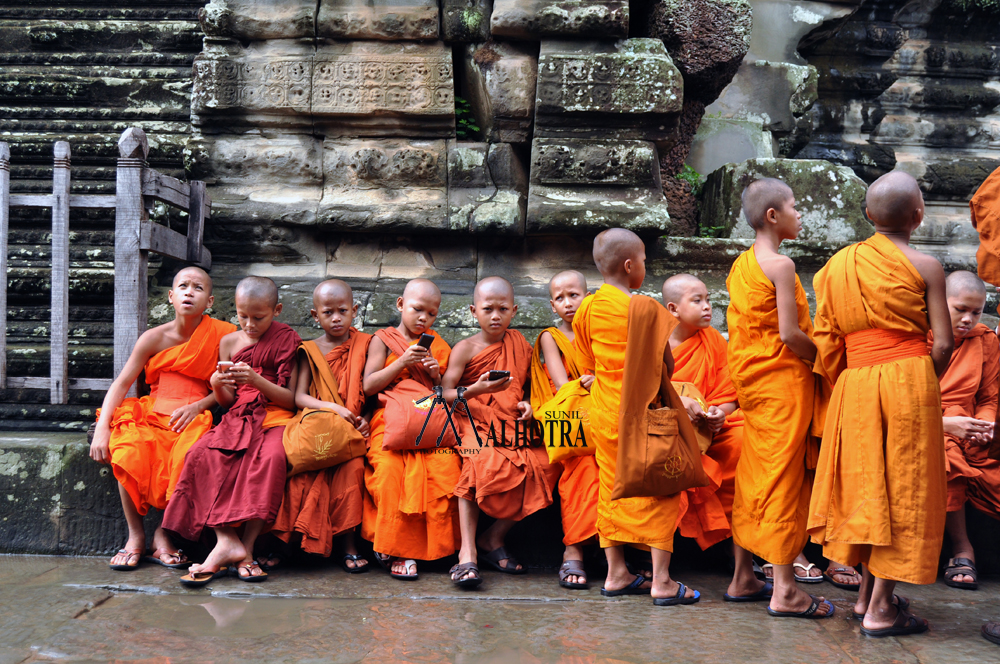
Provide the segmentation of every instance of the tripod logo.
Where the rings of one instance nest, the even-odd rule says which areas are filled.
[[[461,437],[453,420],[453,415],[461,405],[472,426],[473,431],[481,448],[482,442],[471,414],[468,403],[464,396],[466,387],[456,387],[457,395],[450,409],[443,395],[443,388],[435,385],[433,393],[413,402],[416,408],[427,409],[427,416],[419,434],[415,441],[415,446],[419,447],[436,406],[441,406],[446,414],[446,420],[437,437],[435,447],[440,447],[446,432],[450,428],[454,434],[456,441],[461,441]],[[429,405],[423,406],[430,399]]]

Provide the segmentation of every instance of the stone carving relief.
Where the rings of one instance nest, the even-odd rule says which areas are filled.
[[[317,21],[317,33],[319,37],[342,39],[417,40],[438,39],[439,10],[437,2],[395,2],[356,0],[320,0]]]
[[[547,139],[538,139],[533,146],[532,169],[533,179],[542,184],[579,185],[591,184],[633,186],[659,186],[655,165],[656,151],[651,143],[640,141],[605,142],[595,141],[578,141],[569,143]]]
[[[627,0],[495,0],[490,25],[492,35],[517,39],[534,40],[551,37],[616,39],[628,37],[629,7]]]

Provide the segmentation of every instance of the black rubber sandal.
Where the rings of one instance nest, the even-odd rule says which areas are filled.
[[[350,574],[358,574],[368,572],[370,565],[367,559],[357,554],[349,554],[345,553],[342,558],[342,566],[345,571]],[[357,566],[351,567],[347,565],[348,561],[354,562],[355,564],[363,560],[366,564],[362,566]]]
[[[821,602],[814,596],[810,595],[812,599],[810,607],[804,611],[800,612],[791,612],[777,611],[768,606],[767,613],[774,617],[783,617],[813,619],[821,619],[833,617],[835,610],[834,606],[829,601],[825,599]],[[826,614],[818,614],[817,610],[822,603],[830,607],[830,612]]]
[[[944,583],[948,586],[961,589],[976,590],[978,587],[978,573],[974,562],[968,558],[960,557],[950,559],[947,566],[944,569]],[[959,575],[970,576],[975,580],[972,582],[959,582],[952,580]]]
[[[871,629],[867,628],[862,625],[861,632],[867,636],[874,638],[881,638],[893,636],[901,636],[926,632],[929,626],[925,619],[914,616],[899,608],[893,624],[889,627],[877,629]]]
[[[575,560],[564,561],[559,570],[559,586],[569,589],[588,589],[588,585],[586,581],[582,582],[568,582],[566,579],[570,576],[586,577],[586,573],[583,567],[583,561]]]
[[[607,597],[614,597],[628,595],[648,595],[651,591],[651,587],[643,588],[641,587],[643,583],[652,582],[640,574],[636,574],[632,582],[626,587],[616,590],[608,590],[604,588],[601,589],[601,595]]]
[[[519,571],[516,567],[520,564],[517,559],[506,551],[505,547],[501,546],[488,553],[483,554],[481,558],[492,567],[505,574],[520,575],[527,573],[527,570],[523,565]],[[500,560],[507,560],[505,567],[500,565]]]
[[[480,585],[482,581],[479,569],[476,563],[469,562],[454,565],[449,571],[450,576],[452,581],[456,586],[467,589],[476,587]],[[465,577],[467,573],[475,574],[474,576],[463,578],[455,578],[458,577]]]
[[[674,597],[664,598],[654,598],[653,602],[655,606],[663,606],[686,605],[694,604],[700,601],[701,595],[699,591],[693,590],[693,596],[689,597],[685,597],[687,588],[684,584],[678,582],[679,588],[677,593]]]
[[[910,600],[905,597],[893,594],[893,603],[898,609],[907,610],[910,605]],[[864,616],[865,615],[852,610],[852,617],[857,620],[863,620]]]

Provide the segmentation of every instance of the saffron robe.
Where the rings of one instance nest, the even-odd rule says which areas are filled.
[[[839,251],[816,276],[817,311],[815,340],[817,347],[816,371],[835,383],[829,408],[809,514],[809,531],[814,541],[824,546],[825,557],[853,566],[863,562],[875,577],[925,585],[935,582],[946,517],[946,470],[939,384],[925,341],[929,328],[924,279],[897,246],[878,232],[872,238]]]
[[[729,336],[728,359],[730,373],[744,416],[744,440],[736,471],[732,519],[733,538],[736,544],[773,564],[790,565],[801,552],[807,540],[806,525],[812,473],[807,470],[807,461],[815,460],[815,442],[810,435],[816,384],[811,368],[780,340],[775,287],[762,270],[752,247],[736,259],[726,282],[731,301],[727,314]],[[806,295],[796,274],[795,293],[798,328],[811,337],[812,327]]]
[[[996,168],[983,182],[970,201],[971,220],[980,237],[980,243],[976,256],[979,277],[995,286],[1000,285],[1000,168]]]
[[[694,539],[703,550],[730,537],[735,486],[736,469],[743,444],[743,412],[738,409],[727,417],[723,428],[712,435],[712,444],[702,456],[703,466],[711,482],[711,486],[694,488],[685,491],[681,501],[679,530],[682,536]],[[708,328],[701,330],[672,350],[675,363],[673,381],[693,383],[705,398],[707,406],[719,406],[737,401],[736,390],[730,378],[727,353],[727,341],[716,329]]]
[[[994,333],[984,324],[977,324],[964,339],[955,338],[955,348],[946,371],[940,378],[943,417],[968,417],[995,423],[1000,389],[1000,343]],[[989,443],[984,445],[967,442],[946,433],[944,439],[948,467],[948,512],[961,510],[969,499],[976,508],[1000,520],[1000,460],[988,459]],[[933,343],[933,331],[928,336],[928,344]]]
[[[162,527],[188,540],[198,540],[203,529],[236,525],[252,519],[262,519],[266,524],[274,521],[282,501],[286,472],[286,459],[282,443],[283,425],[295,414],[267,401],[261,392],[249,385],[239,385],[236,394],[236,400],[217,426],[203,436],[191,448],[173,497],[164,514]],[[297,350],[301,342],[299,335],[288,325],[275,321],[255,344],[240,349],[232,358],[233,363],[245,362],[264,378],[279,387],[286,387],[297,360]]]
[[[553,474],[557,476],[564,544],[568,546],[586,541],[597,534],[596,520],[597,516],[598,468],[595,455],[587,455],[568,458],[551,466]],[[556,390],[544,362],[539,338],[535,345],[531,360],[531,403],[534,413],[554,397]],[[557,344],[569,380],[575,380],[583,375],[579,367],[576,347],[559,328],[551,327],[542,332],[548,332]]]
[[[528,378],[532,348],[520,332],[507,329],[501,341],[491,345],[470,359],[459,382],[459,386],[470,386],[484,373],[491,370],[509,370],[512,378],[504,391],[472,397],[468,403],[479,434],[478,442],[468,418],[460,414],[457,418],[461,435],[462,472],[454,492],[457,497],[475,501],[483,512],[494,518],[518,521],[552,504],[552,488],[555,483],[555,476],[542,441],[533,437],[532,421],[516,422],[520,414],[517,404],[524,400],[523,387]]]
[[[678,519],[681,494],[656,497],[639,497],[611,500],[618,454],[619,415],[624,372],[630,296],[616,288],[605,284],[594,294],[584,299],[574,318],[574,334],[581,371],[596,376],[592,388],[591,431],[599,473],[597,528],[601,547],[605,548],[627,544],[672,551],[674,535]]]
[[[234,325],[204,315],[188,342],[165,349],[148,359],[144,369],[145,379],[152,392],[146,397],[124,399],[113,414],[109,446],[112,470],[119,483],[124,487],[140,515],[146,515],[150,506],[163,511],[171,497],[181,473],[186,455],[191,446],[211,428],[213,419],[210,411],[202,412],[180,432],[171,431],[169,424],[172,413],[178,408],[201,400],[211,392],[209,381],[217,366],[220,338],[238,329]]]
[[[271,532],[284,542],[289,542],[293,532],[301,533],[301,547],[304,552],[328,556],[332,553],[333,538],[353,529],[362,522],[365,465],[363,457],[357,457],[341,464],[321,470],[297,474],[287,479],[282,504]],[[364,407],[363,372],[372,335],[360,332],[352,327],[347,340],[330,351],[325,358],[336,381],[337,391],[345,407],[356,415],[360,415]]]
[[[372,542],[374,550],[382,554],[406,559],[435,560],[455,553],[461,546],[457,504],[452,493],[461,471],[461,461],[453,448],[432,449],[417,451],[390,451],[382,448],[386,425],[383,407],[374,413],[371,423],[370,447],[367,456],[362,536]],[[442,375],[446,371],[451,349],[436,332],[430,331],[435,338],[430,348],[431,355],[438,361]],[[387,389],[404,379],[410,378],[410,370],[405,368]],[[385,367],[397,360],[398,356],[389,351]],[[404,338],[395,328],[387,328],[385,332]]]

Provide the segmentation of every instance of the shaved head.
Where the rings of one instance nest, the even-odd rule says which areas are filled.
[[[506,279],[496,276],[484,278],[477,283],[474,290],[474,301],[477,302],[483,298],[495,296],[509,298],[513,303],[514,293],[512,285]]]
[[[684,273],[669,277],[664,283],[662,289],[662,301],[664,305],[671,303],[679,304],[684,296],[692,286],[699,286],[707,291],[707,288],[703,282],[693,275]]]
[[[982,280],[974,273],[967,271],[955,271],[948,275],[946,282],[947,297],[952,297],[966,293],[982,298],[984,302],[987,296],[987,290]]]
[[[629,230],[618,228],[613,228],[604,231],[597,235],[594,241],[593,254],[595,263],[602,274],[615,272],[620,269],[623,263],[629,259],[636,260],[645,250],[644,244],[638,235]]]
[[[235,295],[236,299],[242,300],[247,302],[252,301],[261,302],[272,308],[278,304],[278,288],[272,279],[264,277],[252,276],[243,279],[237,284]]]
[[[741,203],[744,216],[748,224],[756,231],[763,228],[769,209],[781,209],[794,195],[792,189],[785,183],[775,178],[761,178],[749,184],[741,194]]]
[[[866,205],[868,216],[877,226],[890,230],[897,230],[903,228],[913,221],[915,213],[923,210],[924,202],[918,183],[912,176],[901,171],[892,171],[877,179],[868,189],[866,196]]]
[[[402,296],[403,299],[418,298],[426,298],[435,299],[440,303],[441,295],[440,290],[435,283],[427,279],[417,278],[409,281],[405,287]]]
[[[176,288],[177,285],[182,276],[186,274],[196,274],[207,284],[209,294],[211,294],[213,290],[213,281],[206,271],[199,267],[191,266],[182,269],[175,274],[172,283],[172,287]]]
[[[314,305],[319,302],[324,298],[331,297],[342,297],[353,302],[353,290],[346,282],[336,279],[330,279],[322,282],[315,287],[313,294]]]
[[[571,280],[575,280],[582,292],[586,293],[587,289],[587,284],[585,276],[581,272],[574,270],[566,270],[555,275],[550,279],[549,288],[550,297],[553,297],[553,287],[558,281],[561,285]]]

